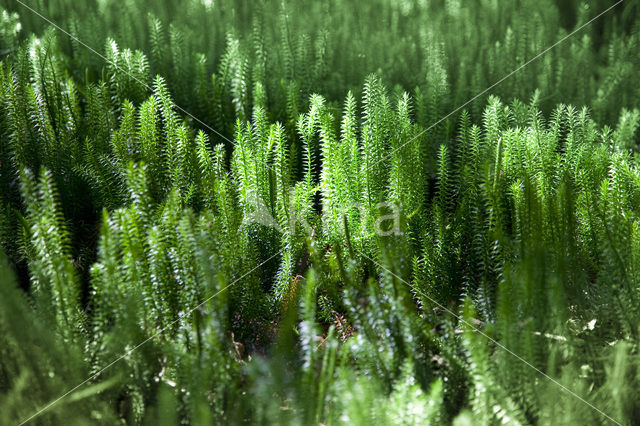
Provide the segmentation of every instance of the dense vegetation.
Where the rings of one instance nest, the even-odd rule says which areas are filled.
[[[636,1],[614,2],[458,0],[287,1],[197,0],[0,0],[0,424],[209,424],[213,423],[372,424],[634,424],[640,419],[640,137],[640,20]]]

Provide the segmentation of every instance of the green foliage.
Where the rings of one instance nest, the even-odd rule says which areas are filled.
[[[51,324],[42,312],[34,312],[32,305],[22,290],[18,288],[9,264],[5,256],[0,254],[0,270],[2,274],[0,285],[0,351],[2,362],[0,366],[0,418],[3,423],[15,423],[17,419],[25,420],[38,410],[49,404],[60,395],[60,389],[68,389],[85,379],[89,373],[80,347],[71,344],[58,333],[52,333]],[[75,393],[63,403],[54,406],[39,420],[52,424],[72,420],[77,423],[111,424],[118,419],[101,398],[101,393],[117,384],[117,379],[92,384]]]
[[[459,111],[458,107],[596,15],[595,5],[546,0],[511,3],[444,1],[301,2],[297,1],[87,1],[53,0],[28,4],[73,34],[70,40],[15,2],[0,1],[0,355],[0,423],[16,423],[30,418],[43,423],[210,424],[214,423],[371,424],[599,424],[609,419],[628,425],[640,418],[638,345],[640,310],[640,196],[637,5],[629,1],[571,37]]]

